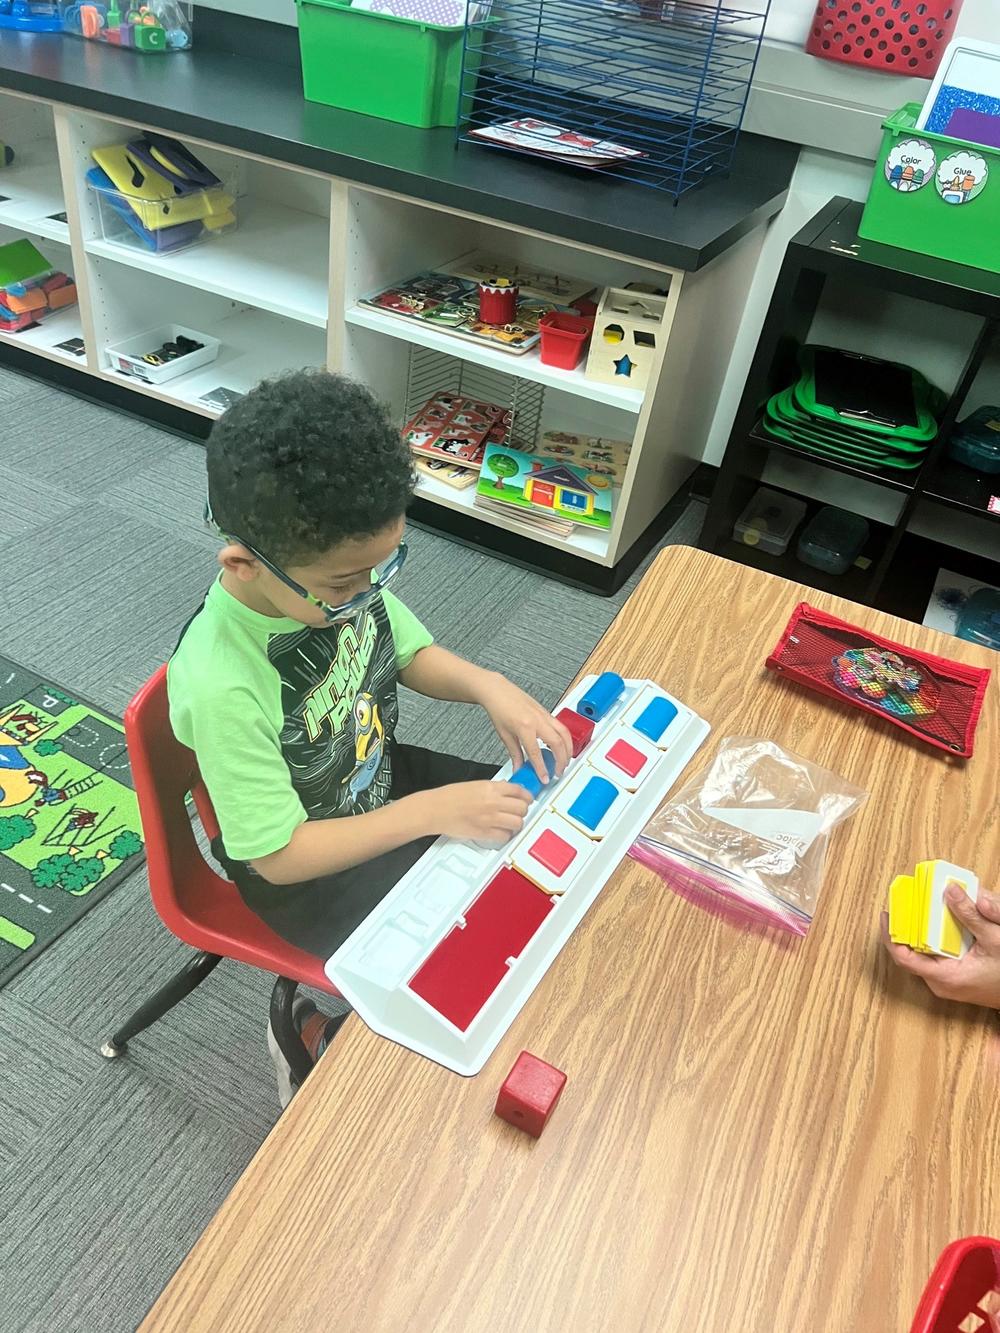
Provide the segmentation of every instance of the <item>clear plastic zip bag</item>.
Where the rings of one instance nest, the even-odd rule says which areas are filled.
[[[724,738],[710,767],[655,813],[630,851],[631,857],[652,868],[681,895],[742,923],[758,922],[804,936],[815,913],[829,837],[834,828],[857,811],[868,794],[835,774],[785,750],[770,740],[746,737]]]

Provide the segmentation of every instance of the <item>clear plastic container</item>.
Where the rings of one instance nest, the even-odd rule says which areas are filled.
[[[150,132],[138,135],[126,144],[108,145],[93,149],[94,164],[86,173],[86,181],[96,200],[102,238],[124,247],[165,254],[229,232],[236,227],[236,173],[219,178],[177,140]]]
[[[154,385],[163,383],[214,361],[219,354],[220,342],[217,338],[174,324],[168,324],[108,346],[106,352],[112,369]],[[180,336],[201,344],[198,349],[170,360],[164,359],[157,365],[144,358],[159,354],[166,344],[176,342]]]
[[[955,427],[948,450],[950,456],[956,461],[979,472],[992,475],[1000,472],[1000,406],[985,406],[976,410]]]
[[[160,54],[189,49],[193,41],[193,5],[185,0],[59,0],[59,14],[64,32],[146,54]]]
[[[0,246],[0,332],[12,333],[35,324],[48,315],[75,304],[77,300],[77,290],[72,277],[53,268],[43,254],[28,240],[23,239]]]
[[[756,546],[773,555],[780,555],[784,553],[796,528],[806,513],[807,505],[803,500],[761,487],[746,507],[734,526],[734,538],[747,545]]]
[[[868,522],[864,517],[832,506],[824,506],[806,526],[800,536],[796,552],[798,559],[809,566],[834,575],[844,574],[853,566],[868,540],[870,533]]]
[[[973,592],[959,612],[956,630],[957,636],[961,639],[1000,651],[1000,589],[985,587]]]

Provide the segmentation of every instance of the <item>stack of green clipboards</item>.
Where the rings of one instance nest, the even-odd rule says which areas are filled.
[[[946,398],[917,371],[909,367],[827,347],[805,346],[800,351],[801,376],[796,383],[768,399],[760,427],[764,436],[808,454],[875,470],[911,471],[919,467],[938,429],[938,417]]]

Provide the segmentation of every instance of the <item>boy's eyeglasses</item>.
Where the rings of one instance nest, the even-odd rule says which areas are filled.
[[[399,571],[405,562],[408,548],[405,541],[401,541],[398,547],[388,558],[371,569],[371,587],[357,594],[345,603],[334,606],[317,597],[290,577],[254,546],[235,533],[225,533],[215,521],[209,501],[206,501],[204,515],[205,524],[223,540],[232,540],[243,546],[272,574],[287,587],[322,612],[328,624],[352,618],[367,606],[371,601]]]

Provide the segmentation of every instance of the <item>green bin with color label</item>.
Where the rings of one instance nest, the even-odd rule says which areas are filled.
[[[883,140],[859,230],[862,238],[1000,274],[1000,150],[915,128],[921,105],[910,102],[883,122]]]

